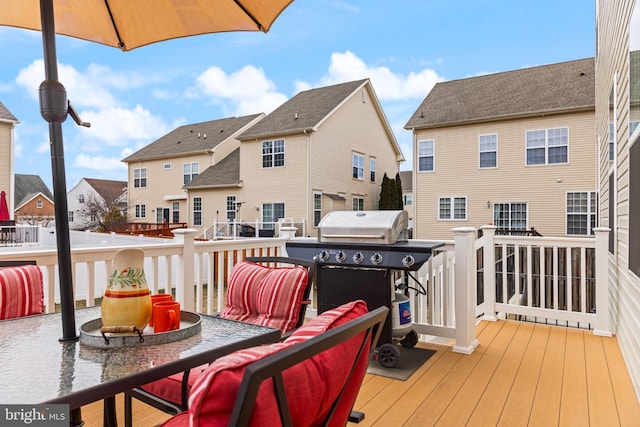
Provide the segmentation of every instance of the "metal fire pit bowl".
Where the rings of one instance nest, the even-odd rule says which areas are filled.
[[[141,334],[133,332],[121,333],[101,333],[102,323],[101,317],[85,323],[80,328],[80,342],[92,347],[105,348],[114,348],[155,345],[173,342],[188,338],[200,333],[201,329],[201,316],[197,313],[186,311],[181,311],[180,318],[180,329],[158,333],[153,333],[153,328],[147,326]]]

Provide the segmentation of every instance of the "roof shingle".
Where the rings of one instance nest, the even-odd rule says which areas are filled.
[[[306,130],[312,130],[322,122],[332,111],[358,88],[368,82],[368,79],[354,81],[300,92],[271,113],[261,121],[240,135],[237,139],[244,140],[273,136],[300,133]]]
[[[212,149],[232,136],[244,127],[263,114],[262,113],[240,117],[234,117],[186,125],[179,127],[122,160],[124,162],[153,159],[198,153]]]
[[[9,121],[18,122],[17,118],[10,112],[2,102],[0,102],[0,119]]]
[[[240,149],[238,148],[231,153],[226,157],[214,165],[210,166],[195,178],[184,186],[183,188],[191,190],[198,188],[203,188],[217,186],[240,186],[239,172],[240,154]]]
[[[435,127],[553,113],[595,109],[595,63],[594,58],[583,59],[463,79],[437,83],[426,97],[405,126],[406,129]]]

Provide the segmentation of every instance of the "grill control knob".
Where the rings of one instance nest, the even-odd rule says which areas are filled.
[[[319,255],[320,260],[322,261],[326,261],[329,257],[329,252],[326,250],[322,250]]]
[[[411,267],[415,262],[415,258],[411,255],[410,254],[403,257],[402,262],[403,266],[407,268]]]
[[[380,253],[376,252],[371,257],[371,262],[375,265],[377,265],[381,263],[383,259],[382,255]]]
[[[335,256],[335,258],[337,262],[341,262],[345,261],[346,257],[346,253],[343,251],[338,251]]]
[[[364,256],[361,251],[360,253],[359,251],[355,253],[352,258],[354,262],[358,264],[362,263],[364,259]]]

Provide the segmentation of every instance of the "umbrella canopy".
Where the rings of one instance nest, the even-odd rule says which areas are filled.
[[[68,100],[64,87],[58,80],[55,34],[60,34],[120,48],[125,51],[160,41],[208,33],[236,31],[268,31],[275,20],[293,0],[54,0],[0,0],[0,25],[16,27],[42,31],[45,72],[45,80],[39,88],[41,116],[49,123],[51,151],[61,309],[63,334],[62,341],[78,340],[75,324],[73,289],[63,144],[61,123],[70,115],[80,125],[89,126],[82,122]]]
[[[244,31],[262,31],[266,33],[280,14],[294,0],[194,0],[186,1],[164,0],[53,0],[56,33],[120,48],[125,51],[160,41],[189,36],[217,32]],[[41,30],[40,0],[0,0],[0,25],[10,26],[35,30]]]
[[[0,221],[5,221],[10,219],[10,216],[6,199],[6,195],[5,191],[1,191],[0,194]]]

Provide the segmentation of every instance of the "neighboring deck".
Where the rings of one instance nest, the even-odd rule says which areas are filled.
[[[405,382],[372,375],[366,376],[354,409],[365,412],[365,418],[358,426],[376,425],[381,426],[519,426],[638,426],[640,422],[640,405],[634,391],[616,339],[594,336],[593,331],[522,322],[511,321],[482,322],[476,327],[480,344],[471,355],[454,354],[449,347],[422,343],[418,345],[438,350],[423,366]],[[169,417],[141,403],[134,408],[134,426],[152,426]],[[88,426],[101,426],[102,404],[97,403],[83,408],[83,416]],[[122,401],[118,400],[118,413],[122,416]]]

